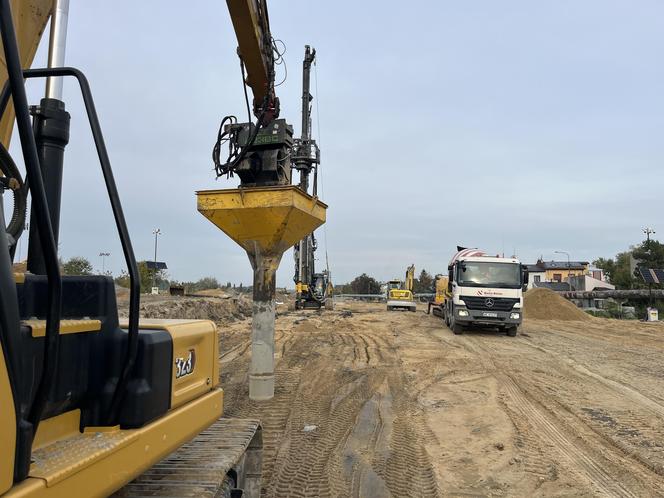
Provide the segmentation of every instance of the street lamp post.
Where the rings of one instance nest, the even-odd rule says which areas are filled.
[[[564,251],[554,251],[555,253],[568,255],[567,256],[568,264],[568,283],[570,293],[572,291],[571,276],[571,268],[570,255],[568,252]]]
[[[162,234],[162,233],[159,228],[157,228],[153,230],[153,235],[155,236],[154,253],[154,263],[153,276],[152,287],[153,289],[156,285],[157,262],[157,259],[158,236]]]
[[[110,252],[100,252],[99,255],[100,258],[101,256],[102,266],[102,274],[105,274],[105,257],[109,257],[110,256]]]
[[[650,258],[651,254],[650,235],[656,233],[655,230],[649,227],[647,227],[642,230],[646,235],[647,237],[647,241],[646,245],[649,256]],[[649,297],[648,302],[648,306],[652,306],[652,283],[648,281]]]

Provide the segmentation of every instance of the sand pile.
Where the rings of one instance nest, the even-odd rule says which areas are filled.
[[[217,298],[182,298],[174,300],[142,303],[140,307],[140,316],[144,318],[194,319],[208,319],[218,323],[226,323],[252,316],[252,303],[248,298],[241,296],[236,298],[221,299]],[[120,310],[120,316],[127,316],[127,308]]]
[[[593,319],[591,316],[580,309],[575,305],[550,289],[542,288],[535,288],[527,291],[524,296],[524,317],[528,319],[553,320],[576,321],[588,321]]]

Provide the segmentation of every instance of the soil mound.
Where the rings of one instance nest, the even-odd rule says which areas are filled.
[[[147,318],[188,319],[207,319],[222,324],[250,317],[252,312],[252,304],[250,300],[242,296],[242,297],[224,299],[214,298],[183,298],[165,301],[142,303],[140,307],[140,317]],[[119,315],[127,317],[127,309],[122,309]]]
[[[524,317],[529,319],[550,320],[577,321],[588,321],[593,320],[591,316],[580,309],[575,305],[550,289],[542,288],[535,288],[527,291],[524,296]]]

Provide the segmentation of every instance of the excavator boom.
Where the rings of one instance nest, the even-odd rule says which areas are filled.
[[[274,94],[274,61],[272,39],[269,23],[266,0],[226,0],[238,43],[238,54],[241,59],[247,74],[245,82],[250,88],[253,94],[253,113],[259,119],[264,109],[269,116],[262,118],[265,123],[277,118],[279,114],[278,101]]]
[[[11,6],[16,30],[21,66],[27,68],[31,66],[42,36],[52,11],[53,5],[53,0],[11,0]],[[14,117],[13,104],[10,103],[0,122],[0,140],[4,146],[8,148],[14,124]],[[7,73],[4,52],[0,50],[0,88],[7,80]]]

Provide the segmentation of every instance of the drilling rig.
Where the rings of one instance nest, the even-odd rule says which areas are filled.
[[[294,140],[292,159],[293,168],[299,171],[299,188],[304,192],[309,192],[310,184],[310,177],[313,176],[311,195],[316,199],[318,195],[318,167],[320,163],[320,150],[315,140],[311,139],[311,104],[313,98],[310,92],[311,66],[315,64],[316,50],[306,45],[303,63],[302,115],[301,138]],[[295,309],[319,309],[325,305],[330,279],[329,267],[319,273],[315,273],[315,252],[317,248],[317,242],[313,231],[298,242],[294,247],[296,298]]]

